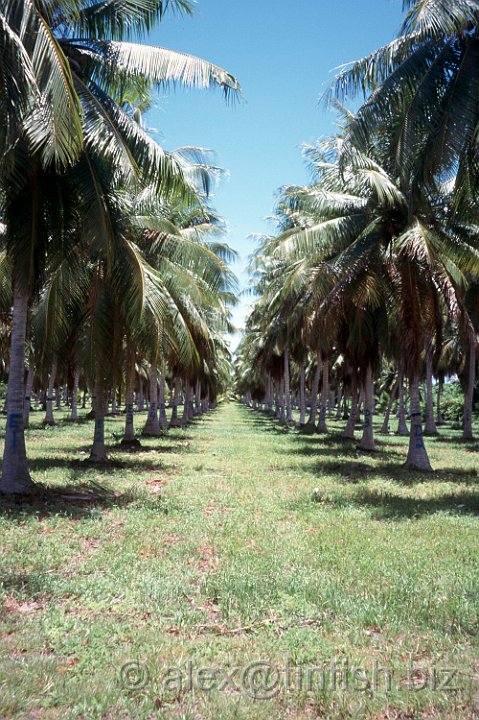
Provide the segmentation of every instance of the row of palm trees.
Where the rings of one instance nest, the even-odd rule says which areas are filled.
[[[150,432],[157,432],[158,388],[163,394],[165,374],[182,381],[186,397],[194,386],[203,397],[214,397],[223,384],[229,356],[222,337],[229,326],[229,308],[234,296],[235,280],[227,266],[234,253],[221,240],[222,222],[208,205],[208,191],[219,172],[203,151],[190,147],[167,153],[149,137],[141,121],[154,89],[174,83],[221,88],[228,99],[240,93],[237,80],[221,68],[183,53],[138,44],[168,11],[191,13],[191,0],[144,0],[138,3],[109,0],[4,0],[0,5],[0,105],[3,121],[0,128],[1,310],[4,334],[11,338],[4,366],[8,374],[7,419],[0,493],[23,493],[33,489],[26,454],[24,429],[32,386],[43,382],[49,404],[57,373],[72,386],[73,404],[79,383],[88,386],[94,395],[95,429],[91,460],[105,459],[104,418],[107,397],[125,384],[128,426],[125,437],[131,437],[135,369],[147,361],[150,379]]]
[[[477,337],[479,330],[478,134],[479,130],[479,3],[475,0],[441,3],[432,0],[405,0],[406,17],[398,39],[364,59],[346,68],[338,77],[328,96],[340,113],[337,135],[303,149],[313,179],[306,187],[283,187],[277,206],[278,232],[264,239],[252,260],[253,284],[259,299],[247,323],[246,333],[237,357],[238,390],[243,396],[270,407],[274,394],[287,419],[291,419],[291,390],[298,396],[302,424],[305,420],[305,396],[309,393],[310,421],[325,432],[331,380],[338,396],[349,397],[347,438],[353,438],[360,403],[363,409],[363,431],[360,448],[374,450],[375,381],[392,372],[391,396],[398,398],[401,433],[405,428],[405,384],[409,395],[410,439],[406,465],[425,471],[432,470],[423,438],[423,410],[426,416],[426,432],[436,432],[433,410],[433,377],[438,378],[440,389],[446,375],[459,375],[464,388],[464,438],[472,438],[472,415],[477,359]],[[365,100],[355,116],[340,103],[362,90]],[[424,378],[426,390],[422,408],[420,384]]]

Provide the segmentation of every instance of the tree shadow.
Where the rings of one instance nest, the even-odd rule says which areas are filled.
[[[78,484],[69,484],[59,487],[46,487],[38,484],[30,495],[6,496],[0,496],[0,514],[14,520],[23,521],[27,515],[35,515],[39,521],[46,517],[59,515],[74,520],[98,518],[107,510],[127,507],[133,503],[137,504],[139,500],[153,506],[161,512],[168,513],[165,501],[160,494],[139,496],[129,492],[116,493],[96,483],[92,484],[82,483]]]
[[[367,507],[371,508],[374,519],[381,520],[398,520],[416,518],[441,512],[457,515],[479,515],[479,496],[471,492],[462,492],[458,494],[447,494],[431,499],[415,498],[383,494],[379,495],[362,489],[355,497],[347,498],[349,502],[361,507]]]

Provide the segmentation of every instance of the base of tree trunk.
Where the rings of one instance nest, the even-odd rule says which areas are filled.
[[[406,461],[403,467],[411,471],[426,473],[429,473],[434,472],[432,467],[429,463],[429,466],[425,465],[424,466],[420,464],[413,462]]]
[[[14,482],[0,480],[0,496],[17,497],[19,498],[24,497],[31,497],[42,492],[43,492],[43,486],[36,483],[28,476],[28,478],[15,478]]]
[[[156,428],[154,427],[144,427],[141,433],[142,436],[149,437],[161,437],[165,434],[164,433],[161,427]]]
[[[308,422],[301,426],[300,427],[301,432],[304,434],[311,435],[316,433],[316,426],[313,424]]]
[[[123,438],[120,443],[121,448],[122,447],[135,448],[141,448],[142,446],[141,442],[137,438],[129,439]]]
[[[42,425],[45,426],[51,426],[53,427],[58,425],[58,422],[54,420],[43,420]]]

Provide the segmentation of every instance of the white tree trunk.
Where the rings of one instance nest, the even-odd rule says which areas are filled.
[[[78,421],[78,393],[79,385],[80,371],[75,367],[74,374],[73,387],[72,394],[71,409],[70,420],[75,422]]]
[[[380,430],[380,434],[389,434],[389,424],[390,416],[392,409],[392,405],[395,399],[396,394],[397,392],[398,382],[396,379],[396,382],[391,390],[389,397],[383,424]]]
[[[168,421],[166,413],[165,391],[166,385],[165,373],[164,368],[163,362],[160,369],[159,390],[159,422],[161,429],[166,429],[168,426]]]
[[[180,423],[182,427],[186,427],[190,419],[190,383],[187,378],[185,385],[184,397],[183,410],[182,418]]]
[[[290,423],[292,419],[292,406],[291,402],[290,381],[289,354],[289,350],[286,346],[284,353],[284,396],[286,419]]]
[[[322,361],[321,354],[322,353],[318,352],[317,357],[317,364],[314,375],[312,384],[310,401],[311,403],[310,415],[309,417],[308,424],[314,426],[316,422],[317,409],[318,405],[318,399],[319,385],[321,376],[322,368]]]
[[[417,470],[430,472],[432,469],[424,443],[422,428],[422,420],[419,391],[419,376],[417,372],[413,378],[410,386],[411,408],[411,422],[409,440],[409,447],[406,462],[406,466]]]
[[[318,433],[325,433],[328,431],[326,421],[327,406],[329,393],[329,361],[325,360],[322,364],[322,372],[323,374],[321,396],[320,413],[318,427]]]
[[[373,419],[374,393],[374,385],[371,364],[367,366],[364,389],[364,417],[363,432],[361,440],[358,447],[363,450],[371,451],[375,450]]]
[[[126,380],[126,388],[125,392],[126,410],[124,436],[123,441],[127,443],[135,441],[134,426],[134,397],[135,375],[135,352],[131,341],[127,340],[127,357]]]
[[[25,343],[29,295],[27,290],[20,287],[18,282],[14,282],[12,328],[10,346],[10,359],[8,381],[8,391],[7,414],[3,460],[3,468],[0,483],[0,493],[9,494],[21,494],[30,492],[34,487],[29,471],[27,462],[23,416],[24,384]]]
[[[174,390],[172,400],[172,414],[170,422],[170,427],[179,427],[178,414],[178,407],[180,394],[180,390],[181,380],[177,377],[174,381]]]
[[[425,435],[437,435],[438,433],[435,421],[434,414],[433,391],[433,379],[432,356],[432,348],[428,348],[426,355],[426,410]]]
[[[56,424],[53,413],[53,396],[58,364],[58,359],[55,354],[53,358],[51,373],[50,374],[47,392],[46,403],[46,414],[44,420],[44,424],[49,425],[54,425]]]
[[[400,369],[398,379],[399,404],[398,415],[398,420],[397,435],[408,435],[409,433],[406,422],[406,411],[404,393],[404,378],[403,371]]]
[[[299,395],[300,415],[299,423],[301,426],[305,424],[306,414],[306,399],[305,376],[305,365],[303,360],[300,366],[300,391]]]
[[[104,431],[105,417],[105,405],[104,384],[99,369],[96,370],[94,405],[95,418],[94,431],[94,439],[89,458],[90,462],[103,462],[107,460],[107,455],[105,443],[105,435]]]
[[[342,389],[341,387],[338,387],[337,394],[337,404],[335,420],[340,420],[342,415],[342,402],[343,398]]]
[[[342,435],[343,439],[354,440],[355,438],[355,431],[356,423],[358,416],[358,394],[355,375],[353,375],[351,386],[351,409],[347,423]]]
[[[147,420],[143,429],[143,434],[149,436],[157,436],[161,435],[161,430],[158,415],[158,388],[157,365],[157,361],[155,357],[151,362],[149,383],[150,387],[149,392],[149,407]]]
[[[444,421],[442,416],[441,407],[441,402],[443,390],[444,382],[441,376],[438,383],[437,401],[436,410],[436,425],[440,426],[444,424]]]

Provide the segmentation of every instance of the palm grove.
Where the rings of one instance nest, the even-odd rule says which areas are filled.
[[[340,116],[336,136],[303,149],[312,176],[307,187],[288,186],[281,189],[276,214],[278,232],[263,239],[252,260],[254,292],[260,296],[247,322],[246,333],[238,352],[237,387],[246,402],[276,412],[278,417],[291,421],[293,401],[299,406],[301,424],[326,433],[328,410],[348,419],[343,436],[352,440],[361,411],[362,431],[359,447],[370,452],[375,447],[373,417],[377,389],[384,386],[390,393],[382,432],[388,431],[391,406],[397,407],[398,433],[410,435],[406,465],[423,471],[432,470],[422,434],[437,433],[436,422],[440,420],[440,395],[445,377],[458,375],[464,393],[463,424],[464,439],[471,438],[479,324],[478,180],[479,92],[479,0],[404,0],[405,19],[398,38],[368,57],[345,68],[336,79],[329,96]],[[354,115],[341,104],[360,92],[364,102]],[[433,405],[433,386],[439,396],[438,418]]]
[[[218,172],[204,151],[189,147],[166,153],[145,131],[141,118],[155,88],[178,82],[201,88],[219,87],[227,98],[239,94],[238,82],[224,70],[198,58],[137,42],[156,26],[166,11],[191,12],[191,0],[4,0],[0,4],[0,98],[3,120],[0,126],[0,200],[1,212],[0,297],[3,346],[3,371],[8,378],[6,431],[0,492],[25,493],[34,487],[28,468],[24,429],[28,425],[32,389],[45,390],[46,423],[54,422],[53,395],[61,389],[69,398],[72,422],[78,418],[78,391],[89,392],[93,399],[94,430],[90,461],[106,460],[104,420],[109,401],[114,413],[120,398],[126,404],[124,441],[134,441],[134,396],[149,403],[145,434],[158,435],[166,423],[166,393],[172,397],[173,423],[179,421],[178,403],[183,402],[183,421],[213,404],[229,378],[229,353],[223,337],[229,326],[229,307],[234,300],[235,279],[227,265],[234,254],[222,240],[223,223],[208,204],[208,189]]]

